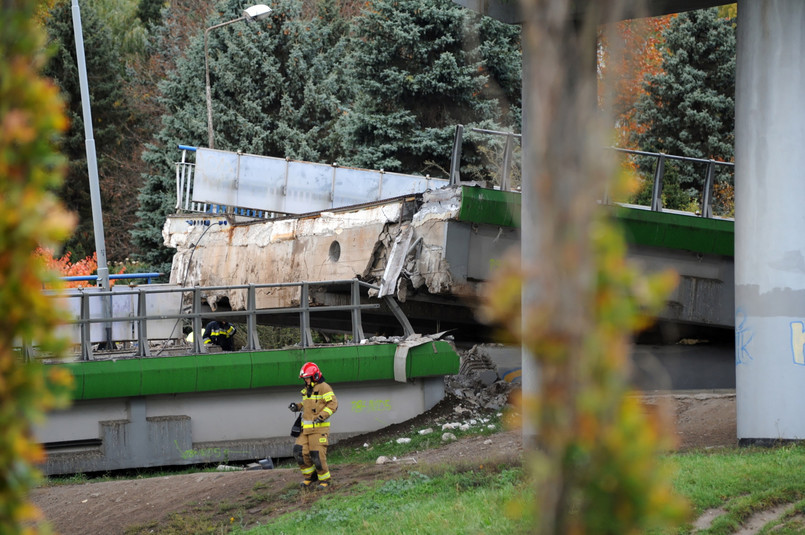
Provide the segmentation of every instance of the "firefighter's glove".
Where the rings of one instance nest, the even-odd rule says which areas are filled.
[[[317,423],[322,423],[325,421],[325,417],[323,415],[319,415],[315,418],[314,422]]]
[[[295,403],[290,403],[289,407],[288,407],[291,412],[297,412],[301,410],[301,408]]]

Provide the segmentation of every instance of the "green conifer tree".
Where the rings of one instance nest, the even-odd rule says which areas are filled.
[[[348,26],[340,16],[337,3],[330,0],[320,3],[315,18],[303,16],[303,4],[297,0],[284,0],[272,5],[273,12],[270,18],[252,23],[240,22],[211,30],[208,37],[208,56],[210,72],[215,149],[239,150],[247,153],[316,161],[328,161],[338,154],[332,126],[340,112],[342,99],[349,94],[349,84],[340,83],[337,74],[339,54],[343,55],[344,39]],[[177,144],[208,146],[205,86],[204,31],[191,42],[185,56],[177,61],[177,67],[160,86],[165,113],[162,128],[143,156],[151,170],[141,193],[139,219],[133,233],[134,241],[143,251],[144,260],[161,270],[168,269],[172,252],[163,246],[161,232],[167,214],[173,211],[175,204],[175,186],[174,163],[178,157]],[[207,27],[240,17],[243,9],[239,2],[228,0],[218,5],[218,13],[207,22]]]
[[[480,43],[480,50],[483,60],[483,64],[490,77],[488,89],[488,93],[497,99],[502,113],[499,120],[501,124],[519,132],[521,128],[522,62],[522,56],[520,36],[520,26],[504,23],[491,17],[482,17],[479,22],[478,28]]]
[[[335,126],[345,106],[352,100],[354,93],[354,82],[345,73],[342,59],[348,52],[349,41],[348,37],[349,25],[341,14],[341,3],[337,0],[320,0],[316,6],[316,16],[311,20],[301,21],[303,41],[295,50],[294,56],[304,57],[305,71],[294,70],[299,90],[298,95],[287,94],[283,96],[278,129],[283,132],[282,143],[285,155],[290,158],[321,162],[339,162],[341,155],[339,134]]]
[[[70,128],[63,138],[63,151],[69,159],[69,170],[59,194],[66,206],[78,214],[79,221],[74,234],[64,247],[73,254],[73,258],[82,258],[92,254],[95,248],[92,214],[89,189],[84,126],[71,4],[68,0],[60,0],[52,9],[46,23],[49,43],[56,51],[45,68],[45,74],[55,80],[68,104],[67,114],[70,120]],[[130,116],[123,92],[122,65],[109,31],[90,6],[86,5],[81,7],[81,15],[93,127],[103,208],[110,213],[125,210],[124,206],[131,203],[131,199],[115,197],[117,172],[116,153],[126,150],[123,134]]]
[[[449,167],[455,126],[459,124],[501,129],[500,102],[490,87],[489,67],[484,61],[479,33],[481,17],[448,0],[378,0],[353,21],[354,40],[350,58],[352,74],[358,85],[356,99],[341,121],[346,162],[352,165],[412,173],[433,173]],[[478,157],[472,147],[464,146],[465,163],[477,163]]]
[[[165,4],[164,0],[139,0],[137,7],[137,15],[143,26],[150,29],[157,26],[161,23],[162,19],[161,11]]]
[[[649,77],[645,80],[646,95],[638,102],[635,121],[647,127],[636,135],[637,146],[642,150],[698,158],[732,161],[734,157],[734,109],[736,44],[734,19],[721,19],[717,8],[685,12],[674,19],[664,34],[663,72]],[[705,176],[705,166],[672,163],[664,183],[665,206],[671,208],[684,208],[700,194]],[[641,170],[651,174],[655,160],[641,162]]]

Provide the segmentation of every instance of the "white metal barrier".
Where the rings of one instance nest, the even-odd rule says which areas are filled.
[[[262,218],[269,217],[271,213],[301,214],[372,202],[449,186],[449,180],[429,177],[330,165],[202,148],[197,148],[179,145],[183,157],[176,165],[177,199],[176,210],[219,213],[223,212]],[[187,152],[195,152],[195,163],[187,161]]]

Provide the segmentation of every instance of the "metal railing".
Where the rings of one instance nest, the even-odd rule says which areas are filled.
[[[666,160],[672,160],[692,164],[702,164],[706,166],[701,197],[700,208],[696,215],[711,219],[714,215],[712,207],[716,171],[719,166],[734,169],[734,163],[698,158],[680,156],[614,147],[607,149],[626,154],[657,159],[654,169],[650,210],[663,212],[662,194],[664,177],[666,173]],[[499,189],[506,191],[510,190],[510,175],[512,163],[514,143],[521,140],[521,135],[509,132],[472,128],[473,132],[489,135],[505,137],[505,142],[501,166],[502,171]],[[464,131],[464,126],[459,124],[456,128],[451,158],[450,185],[461,185],[460,164]],[[604,204],[610,204],[611,200],[605,197]]]
[[[734,163],[708,159],[688,157],[615,147],[606,148],[627,155],[653,158],[657,160],[654,167],[651,202],[649,208],[653,211],[663,211],[662,192],[667,168],[666,163],[670,160],[694,165],[705,165],[700,207],[696,215],[707,218],[714,218],[713,205],[713,190],[718,167],[734,169]],[[176,176],[177,198],[175,209],[179,212],[192,212],[239,215],[262,219],[274,217],[277,212],[219,204],[201,203],[192,200],[195,171],[195,164],[186,160],[188,152],[197,152],[195,147],[179,145],[182,154],[181,161],[176,163]],[[472,128],[473,132],[488,135],[506,137],[503,153],[502,173],[499,189],[506,191],[510,190],[510,175],[514,153],[514,144],[521,139],[521,135],[516,133]],[[453,185],[461,184],[460,165],[464,125],[457,125],[453,144],[449,182],[427,178],[428,181],[443,182]],[[612,201],[605,197],[604,202],[608,204]],[[334,193],[330,190],[329,194],[332,201]],[[337,171],[338,167],[334,165],[333,170]],[[384,175],[382,170],[377,172]]]
[[[147,284],[151,284],[153,279],[164,275],[164,273],[150,272],[149,273],[109,274],[109,280],[134,279],[145,279]],[[69,276],[61,277],[60,280],[72,282],[79,281],[96,282],[99,276],[95,275],[88,275],[86,276]]]
[[[714,217],[712,206],[716,170],[718,166],[734,170],[734,163],[705,159],[679,156],[614,147],[609,147],[610,150],[626,154],[656,158],[654,170],[650,210],[663,212],[662,192],[666,169],[666,161],[671,160],[694,164],[706,164],[699,211],[696,215],[706,218]],[[610,199],[606,198],[605,203],[610,204]]]
[[[522,135],[511,132],[507,132],[476,128],[471,128],[472,132],[488,135],[501,136],[505,138],[501,168],[501,178],[499,188],[504,191],[510,191],[512,160],[514,152],[514,143],[521,140]],[[450,185],[459,185],[462,181],[460,173],[460,164],[462,152],[464,125],[459,124],[456,127],[451,155],[450,180]]]
[[[246,318],[246,351],[261,350],[257,327],[260,316],[298,314],[300,334],[299,346],[305,348],[313,346],[310,314],[326,312],[349,312],[351,327],[351,344],[358,345],[365,337],[362,324],[361,311],[380,308],[381,303],[361,304],[361,289],[379,290],[377,286],[354,279],[348,280],[220,286],[169,287],[161,288],[154,286],[140,287],[119,291],[85,291],[79,288],[75,295],[67,295],[62,292],[46,291],[46,295],[61,298],[80,298],[80,314],[70,324],[79,326],[80,336],[80,360],[93,360],[93,344],[90,332],[91,325],[97,323],[132,322],[136,324],[135,346],[131,357],[152,357],[147,326],[149,320],[177,320],[174,326],[175,336],[168,339],[184,339],[182,325],[189,321],[194,333],[203,333],[202,319],[206,317],[225,318]],[[136,296],[137,305],[134,314],[121,317],[90,317],[90,300],[106,296]],[[244,310],[211,311],[202,309],[203,294],[218,291],[240,291],[247,292],[246,306]],[[257,294],[259,290],[299,287],[299,306],[284,308],[257,308]],[[310,288],[341,286],[349,285],[350,303],[346,305],[330,305],[310,306]],[[174,314],[148,314],[148,294],[182,293],[182,308]],[[414,334],[413,328],[397,302],[390,295],[381,298],[391,312],[399,322],[405,337]],[[205,353],[202,336],[193,336],[192,353]],[[22,349],[27,359],[33,354],[32,348],[26,343]],[[190,309],[185,310],[188,300]]]

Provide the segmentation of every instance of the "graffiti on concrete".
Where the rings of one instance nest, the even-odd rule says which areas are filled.
[[[805,366],[805,323],[799,321],[795,321],[790,323],[791,339],[791,344],[794,364]]]
[[[360,413],[365,410],[369,412],[386,411],[391,411],[391,405],[390,400],[386,399],[387,400],[368,400],[370,401],[358,400],[352,402],[352,412]]]
[[[754,360],[749,350],[749,345],[753,338],[754,334],[751,328],[746,325],[747,321],[746,313],[740,308],[736,311],[735,332],[736,358],[736,365],[744,364],[750,361]]]

